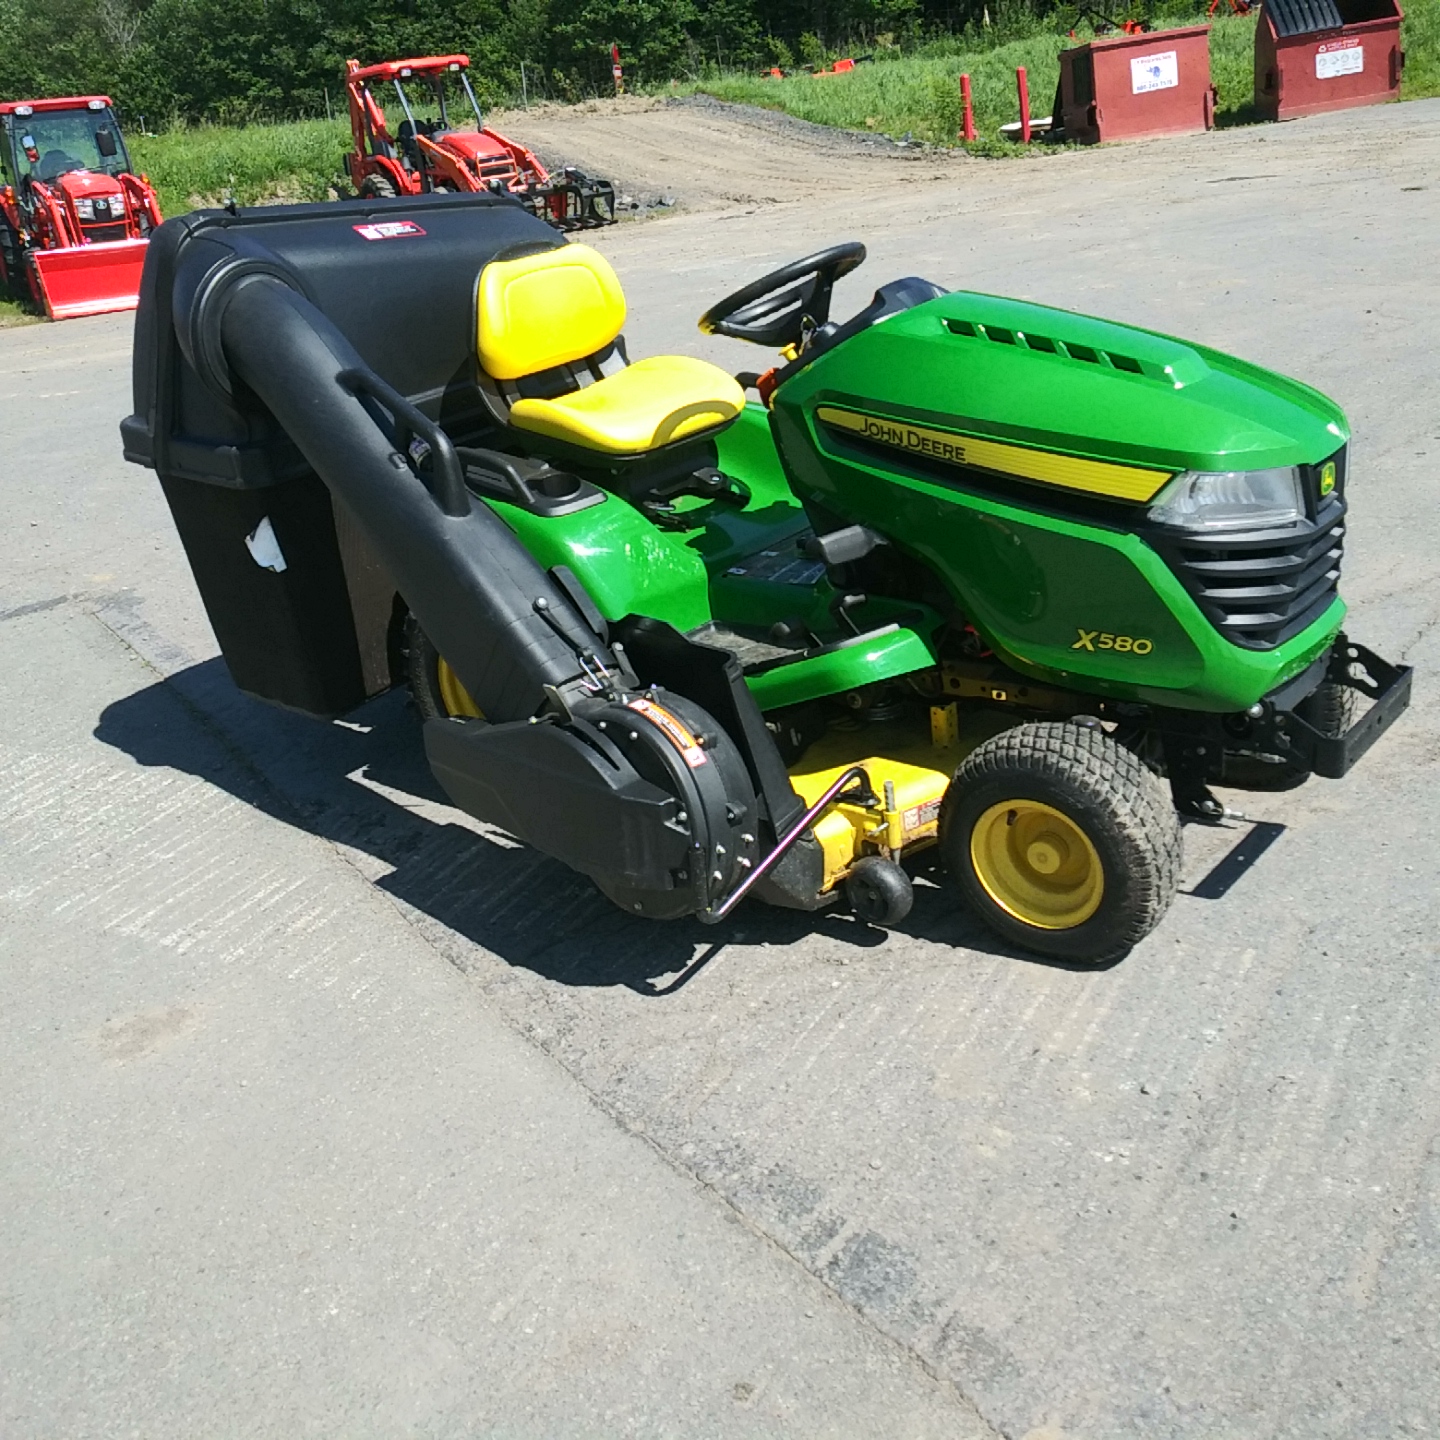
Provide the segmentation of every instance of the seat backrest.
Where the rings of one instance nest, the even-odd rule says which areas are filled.
[[[480,272],[477,295],[478,353],[483,370],[495,380],[511,380],[582,360],[603,351],[619,335],[626,317],[626,304],[617,276],[603,256],[583,244],[568,244],[511,260],[491,261]]]

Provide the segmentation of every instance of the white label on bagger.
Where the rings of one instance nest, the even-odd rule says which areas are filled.
[[[1315,71],[1317,79],[1329,79],[1364,72],[1363,47],[1357,38],[1324,43],[1317,50],[1315,57]]]
[[[1132,76],[1132,92],[1137,95],[1179,86],[1177,52],[1172,50],[1135,58],[1130,61]]]
[[[278,573],[284,572],[288,567],[271,522],[267,516],[262,518],[254,530],[245,539],[246,547],[258,566]]]
[[[351,227],[367,241],[384,240],[411,236],[422,236],[427,233],[419,224],[408,220],[380,222],[357,225]]]

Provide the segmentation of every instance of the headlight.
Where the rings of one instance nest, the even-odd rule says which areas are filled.
[[[1161,525],[1203,533],[1261,529],[1294,524],[1304,517],[1304,500],[1299,471],[1295,466],[1244,472],[1183,472],[1165,486],[1148,512],[1151,520]]]
[[[76,212],[81,220],[94,220],[94,203],[92,199],[86,198],[80,198],[75,201]]]

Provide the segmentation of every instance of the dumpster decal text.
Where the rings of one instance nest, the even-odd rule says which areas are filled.
[[[1172,50],[1134,58],[1130,61],[1132,76],[1132,92],[1137,95],[1179,86],[1177,51]]]
[[[1354,38],[1324,43],[1318,47],[1315,57],[1315,71],[1317,79],[1329,79],[1351,74],[1362,73],[1364,68],[1362,43]]]
[[[1174,472],[1140,468],[1055,453],[932,429],[830,406],[820,406],[816,413],[821,423],[875,444],[900,450],[919,459],[985,470],[1129,501],[1149,501]]]

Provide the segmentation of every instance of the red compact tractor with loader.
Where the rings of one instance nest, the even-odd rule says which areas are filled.
[[[550,174],[532,151],[488,128],[467,74],[469,60],[465,54],[391,61],[363,67],[355,60],[348,61],[346,80],[354,148],[346,158],[353,185],[360,196],[368,198],[404,197],[432,191],[491,192],[510,195],[541,219],[562,230],[596,227],[615,221],[614,187],[567,166],[558,178]],[[403,118],[392,136],[388,121],[382,86],[391,87]]]
[[[154,191],[145,176],[135,174],[108,96],[0,102],[0,279],[18,296],[27,296],[53,320],[136,308],[148,237],[163,220]]]

